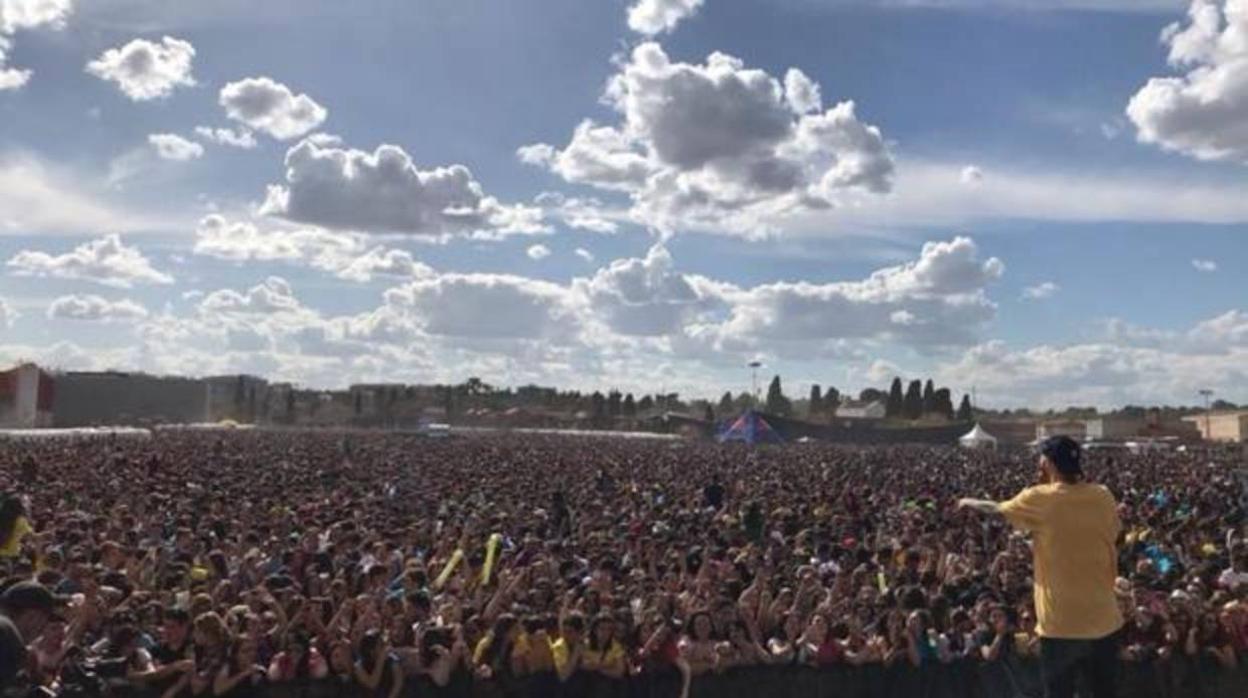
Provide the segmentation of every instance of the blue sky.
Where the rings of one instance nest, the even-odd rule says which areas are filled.
[[[803,395],[812,381],[846,390],[928,375],[995,406],[1196,402],[1195,390],[1208,384],[1229,400],[1248,401],[1248,195],[1248,72],[1238,0],[917,1],[717,0],[418,0],[245,2],[0,0],[0,360],[34,359],[55,366],[204,374],[244,370],[317,387],[380,380],[427,382],[465,379],[711,395],[747,384],[746,362],[758,357]]]

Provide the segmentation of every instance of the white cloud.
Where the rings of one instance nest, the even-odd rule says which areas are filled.
[[[328,116],[328,111],[306,94],[296,95],[285,85],[266,77],[257,77],[230,83],[223,87],[219,96],[219,102],[230,119],[240,122],[254,130],[264,132],[279,140],[287,140],[299,137],[313,130],[322,124]]]
[[[703,4],[705,0],[637,0],[628,10],[628,25],[633,31],[649,36],[672,31],[684,19],[694,14]]]
[[[1192,266],[1198,271],[1208,273],[1216,272],[1218,270],[1218,266],[1216,262],[1212,260],[1200,259],[1195,259],[1191,260]]]
[[[204,153],[204,148],[200,144],[186,139],[178,135],[170,133],[163,133],[159,134],[150,134],[147,141],[156,151],[159,157],[163,159],[177,161],[187,161],[200,158]]]
[[[1248,9],[1241,0],[1192,0],[1186,22],[1177,22],[1165,27],[1161,39],[1169,48],[1168,63],[1182,75],[1151,78],[1130,100],[1125,113],[1136,126],[1138,140],[1204,160],[1226,160],[1248,162]]]
[[[996,305],[988,299],[984,289],[1004,273],[1004,264],[996,257],[980,261],[977,245],[969,238],[959,237],[947,242],[926,242],[917,261],[878,270],[862,281],[821,284],[778,282],[726,294],[732,304],[731,316],[721,329],[721,337],[754,346],[787,341],[825,341],[831,339],[885,339],[909,345],[956,345],[969,343],[984,325],[995,316]]]
[[[148,316],[147,310],[141,305],[128,299],[111,301],[96,295],[69,295],[55,299],[50,305],[47,312],[48,318],[98,322],[131,322],[141,320]]]
[[[225,128],[213,128],[205,126],[199,126],[195,130],[200,137],[216,144],[251,150],[258,145],[253,133],[249,130],[240,128],[236,130]]]
[[[983,181],[984,175],[982,169],[974,165],[968,165],[962,168],[960,176],[961,183],[967,185],[976,185]]]
[[[619,126],[603,126],[587,120],[576,127],[569,145],[561,150],[544,143],[521,147],[517,156],[526,163],[542,166],[571,183],[628,193],[633,201],[633,219],[666,232],[692,230],[756,236],[768,234],[793,213],[830,208],[848,191],[886,192],[891,189],[894,164],[880,130],[858,120],[852,100],[823,111],[817,86],[801,72],[789,72],[785,85],[763,71],[746,67],[742,60],[717,52],[700,65],[672,61],[657,43],[640,44],[610,80],[603,100],[622,116]]]
[[[262,283],[242,293],[227,289],[220,290],[207,294],[199,304],[200,310],[219,313],[265,314],[302,311],[303,306],[295,296],[289,283],[281,277],[270,276]]]
[[[415,281],[388,291],[385,298],[390,305],[411,310],[423,330],[432,335],[473,339],[494,339],[568,341],[580,326],[576,306],[565,288],[549,282],[508,275],[486,274],[444,274],[433,278]]]
[[[329,231],[317,228],[284,229],[278,228],[262,231],[256,224],[246,221],[231,221],[217,213],[202,218],[196,230],[195,254],[233,261],[280,261],[326,271],[341,279],[363,283],[372,281],[377,276],[408,278],[420,277],[430,273],[428,267],[417,261],[406,251],[381,247],[370,247],[364,235],[353,233]]]
[[[7,67],[7,54],[11,47],[10,36],[18,31],[40,28],[46,26],[55,29],[63,28],[65,20],[72,11],[72,0],[0,0],[0,91],[19,89],[27,83],[33,74],[32,70]]]
[[[305,139],[286,153],[286,184],[271,186],[261,213],[329,228],[402,233],[428,237],[467,234],[483,238],[495,238],[511,234],[546,232],[539,209],[504,205],[486,194],[467,168],[460,164],[421,171],[404,150],[394,145],[381,145],[372,153],[351,149],[324,147]]]
[[[40,251],[22,250],[7,262],[7,267],[18,275],[88,281],[105,285],[126,288],[139,284],[169,284],[174,281],[171,276],[153,268],[149,260],[136,248],[125,246],[119,235],[111,234],[97,240],[82,244],[65,254],[53,255]]]
[[[551,252],[547,246],[540,244],[536,244],[529,247],[526,251],[527,256],[534,261],[538,261],[550,256]]]
[[[124,94],[134,101],[144,101],[169,97],[180,86],[192,86],[196,84],[192,74],[192,63],[196,53],[194,47],[187,41],[166,36],[156,43],[142,39],[136,39],[119,48],[108,49],[97,59],[87,64],[85,71],[103,80],[115,82]]]
[[[588,263],[593,263],[595,260],[595,256],[589,251],[583,248],[576,248],[574,252],[575,255]]]
[[[1038,300],[1050,298],[1060,290],[1060,286],[1048,280],[1037,285],[1031,286],[1024,289],[1022,295],[1024,299],[1033,300]]]
[[[540,206],[545,216],[559,219],[570,228],[604,234],[612,234],[618,231],[619,223],[629,221],[629,215],[627,210],[609,207],[596,198],[569,197],[557,192],[543,192],[535,198],[535,204]]]
[[[75,168],[64,168],[27,154],[0,156],[0,235],[9,232],[24,234],[48,233],[61,235],[99,229],[130,230],[150,230],[164,226],[165,222],[142,214],[121,209],[109,201],[107,193],[99,190],[101,178]]]
[[[14,322],[20,315],[16,309],[8,302],[4,298],[0,298],[0,327],[5,328],[11,328]]]

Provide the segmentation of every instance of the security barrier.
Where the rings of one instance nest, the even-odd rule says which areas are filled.
[[[852,666],[842,665],[824,669],[797,667],[757,667],[693,678],[689,698],[1037,698],[1042,695],[1038,665],[1033,661],[981,662],[965,661],[914,668],[907,664]],[[447,687],[438,687],[423,678],[407,682],[401,694],[405,698],[678,698],[680,691],[680,677],[674,672],[642,675],[619,681],[589,676],[574,676],[567,684],[559,684],[552,675],[488,681],[474,681],[466,675],[456,676]],[[1207,659],[1196,661],[1183,657],[1166,662],[1120,664],[1119,695],[1126,698],[1248,698],[1248,666],[1228,670]],[[229,694],[259,698],[359,698],[370,693],[347,680],[328,679],[303,683],[286,683]],[[142,691],[131,691],[138,698],[150,698]]]

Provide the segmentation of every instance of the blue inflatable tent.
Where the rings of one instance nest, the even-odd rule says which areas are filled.
[[[751,445],[761,443],[780,443],[784,441],[775,429],[764,419],[762,415],[752,410],[747,410],[736,419],[726,423],[725,427],[717,435],[716,440],[721,443],[736,441],[743,442]]]

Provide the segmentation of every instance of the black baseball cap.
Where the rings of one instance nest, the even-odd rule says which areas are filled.
[[[33,581],[24,581],[12,585],[0,595],[0,607],[12,612],[27,610],[43,611],[56,620],[64,620],[60,612],[68,603],[69,597],[55,594],[43,585]]]
[[[1059,435],[1047,438],[1039,445],[1039,452],[1047,458],[1061,474],[1069,476],[1082,475],[1081,458],[1082,450],[1078,442],[1068,436]]]

